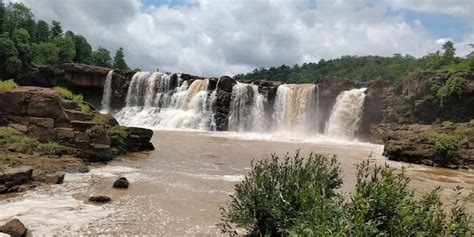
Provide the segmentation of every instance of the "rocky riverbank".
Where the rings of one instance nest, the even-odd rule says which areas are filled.
[[[155,149],[150,142],[153,132],[147,129],[119,126],[117,122],[112,116],[99,114],[93,106],[67,98],[62,97],[59,93],[52,89],[36,87],[20,87],[0,92],[0,167],[2,174],[0,178],[0,193],[25,190],[22,185],[28,184],[30,180],[49,182],[52,175],[58,172],[86,172],[88,162],[106,162],[121,154]],[[10,168],[27,166],[27,172],[17,172]],[[34,174],[39,174],[36,179]],[[29,175],[18,175],[22,173]]]

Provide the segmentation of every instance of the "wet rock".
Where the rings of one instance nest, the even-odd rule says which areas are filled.
[[[32,175],[32,179],[35,181],[36,181],[49,184],[62,184],[64,180],[65,176],[65,173],[59,172],[51,174],[47,173],[43,171],[35,170]]]
[[[4,233],[8,234],[12,237],[21,237],[26,236],[27,232],[27,230],[23,223],[20,220],[16,219],[12,219],[12,220],[5,224],[1,226],[0,227],[0,233]]]
[[[118,189],[127,189],[129,186],[129,181],[124,177],[122,177],[118,179],[113,183],[113,188]]]
[[[127,150],[130,151],[135,151],[152,150],[155,148],[154,147],[150,140],[153,135],[153,131],[149,129],[140,128],[136,127],[128,127],[127,130],[129,134],[125,140],[127,144]]]
[[[0,194],[13,192],[17,192],[20,188],[20,186],[27,183],[31,180],[32,180],[32,175],[33,169],[29,167],[20,167],[18,168],[8,168],[2,171],[0,171]]]
[[[90,196],[88,200],[89,202],[102,203],[107,203],[111,201],[111,198],[106,196],[92,196],[91,197]]]

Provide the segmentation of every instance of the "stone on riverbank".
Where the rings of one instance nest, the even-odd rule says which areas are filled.
[[[129,181],[124,177],[122,177],[118,179],[113,183],[113,188],[118,189],[127,189],[129,186]]]
[[[5,233],[11,236],[12,237],[21,237],[26,236],[27,232],[27,230],[23,223],[17,219],[12,219],[12,220],[5,224],[1,226],[0,227],[0,233]]]
[[[91,197],[90,196],[88,200],[89,202],[100,203],[107,203],[111,201],[111,198],[106,196],[92,196]]]

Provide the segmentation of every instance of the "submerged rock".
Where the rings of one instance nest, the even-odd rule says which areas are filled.
[[[1,226],[0,227],[0,233],[5,233],[11,236],[12,237],[21,237],[26,236],[27,230],[23,223],[20,220],[16,219],[12,219],[12,220],[5,224]]]
[[[43,171],[36,171],[36,170],[33,172],[32,179],[36,181],[45,183],[50,184],[62,184],[64,180],[65,176],[65,173],[59,172],[51,174],[49,174]]]
[[[113,183],[113,188],[118,189],[127,189],[129,186],[129,181],[124,177],[122,177],[118,179]]]
[[[91,197],[90,196],[88,200],[89,202],[102,203],[107,203],[111,201],[111,198],[106,196],[92,196]]]

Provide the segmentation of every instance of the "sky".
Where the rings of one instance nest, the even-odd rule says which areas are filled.
[[[189,73],[206,76],[234,75],[251,71],[255,68],[297,64],[335,58],[345,55],[372,55],[391,56],[396,53],[407,54],[418,57],[440,49],[442,44],[448,40],[454,41],[458,56],[464,56],[472,50],[468,44],[474,43],[474,0],[9,0],[15,2],[21,2],[31,8],[36,18],[49,21],[56,20],[61,22],[64,30],[69,30],[85,36],[94,48],[101,46],[114,52],[119,46],[124,48],[127,62],[131,68]]]

